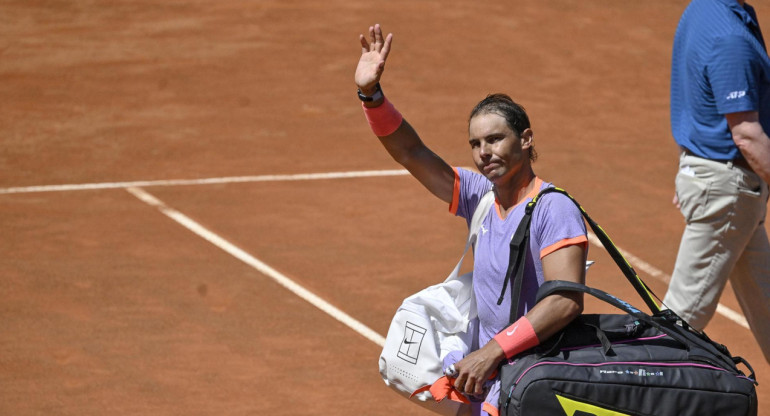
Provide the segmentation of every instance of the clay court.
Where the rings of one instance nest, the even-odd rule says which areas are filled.
[[[337,0],[253,1],[53,1],[7,0],[0,2],[0,269],[0,415],[364,415],[427,414],[384,387],[377,370],[380,342],[401,299],[444,278],[461,255],[467,227],[388,157],[368,128],[355,93],[353,74],[360,52],[357,36],[375,22],[396,35],[383,82],[385,91],[430,147],[454,166],[472,166],[466,133],[467,114],[476,102],[490,92],[506,92],[525,105],[531,117],[538,151],[537,175],[570,191],[606,230],[658,296],[664,297],[684,222],[671,203],[678,152],[669,132],[668,93],[671,40],[685,0],[512,2],[433,0],[368,3]],[[729,287],[706,333],[752,363],[759,379],[760,414],[770,414],[770,371]],[[588,257],[596,261],[587,282],[641,307],[642,303],[603,250],[592,244]],[[770,2],[753,3],[767,33]],[[587,313],[613,311],[588,299]]]

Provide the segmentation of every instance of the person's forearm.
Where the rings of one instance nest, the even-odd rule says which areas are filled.
[[[401,124],[392,134],[385,136],[378,136],[382,144],[394,160],[401,165],[408,168],[411,160],[415,160],[418,153],[424,150],[425,146],[417,133],[406,120],[402,120]]]
[[[578,316],[582,313],[583,308],[582,301],[580,294],[574,293],[560,293],[546,297],[528,312],[527,315],[539,339],[543,342],[557,333]]]
[[[770,183],[770,139],[765,132],[758,120],[758,112],[744,112],[740,113],[727,114],[726,117],[734,142],[751,167],[765,182]]]
[[[760,131],[754,136],[743,136],[736,138],[734,135],[734,140],[742,154],[752,168],[766,183],[770,183],[770,137],[767,136],[764,131]]]
[[[391,102],[384,95],[375,101],[363,101],[363,107],[365,115],[372,131],[380,140],[382,144],[395,161],[408,169],[413,162],[419,159],[418,154],[425,152],[426,148],[416,131],[410,126]],[[367,94],[362,89],[362,93]]]
[[[583,307],[583,298],[582,293],[566,292],[552,294],[546,297],[532,307],[526,315],[530,321],[539,339],[544,341],[554,335],[582,313]],[[575,244],[558,249],[542,258],[543,272],[546,280],[563,280],[581,284],[585,283],[586,246],[582,244]]]
[[[454,172],[450,166],[427,147],[422,141],[417,133],[395,108],[386,97],[375,101],[365,101],[363,107],[368,121],[373,131],[392,158],[405,168],[433,194],[447,203],[451,202],[453,194]]]

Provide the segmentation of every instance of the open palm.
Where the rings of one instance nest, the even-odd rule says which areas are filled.
[[[379,24],[369,27],[369,41],[364,35],[360,35],[360,41],[362,48],[362,54],[357,67],[355,75],[355,81],[360,90],[365,93],[370,93],[374,90],[374,86],[379,82],[384,69],[385,63],[390,50],[392,39],[392,34],[388,34],[387,37],[383,38],[382,31]]]

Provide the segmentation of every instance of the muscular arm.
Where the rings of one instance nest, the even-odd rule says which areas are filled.
[[[452,200],[455,176],[454,169],[425,145],[412,127],[407,121],[403,120],[399,128],[391,135],[384,137],[380,137],[380,141],[394,160],[403,166],[424,186],[437,197],[450,204]]]
[[[756,111],[725,114],[735,144],[742,154],[752,168],[766,183],[770,183],[770,139],[764,131],[759,121],[759,115]]]
[[[549,338],[563,328],[583,311],[583,296],[579,293],[567,293],[563,294],[555,293],[545,298],[534,306],[526,315],[532,326],[538,339],[543,341]],[[484,382],[489,378],[502,360],[506,358],[503,350],[496,341],[492,340],[480,349],[470,354],[458,363],[456,367],[459,373],[454,385],[459,391],[478,395],[482,394]],[[543,271],[546,280],[565,280],[583,284],[585,280],[585,265],[586,253],[584,245],[577,244],[565,247],[547,255],[542,259]]]
[[[402,120],[400,126],[392,133],[386,136],[379,136],[380,141],[394,160],[403,166],[432,193],[445,202],[450,203],[452,199],[455,175],[453,169],[424,144],[417,133],[406,120]],[[361,92],[368,96],[372,96],[381,78],[390,49],[392,41],[392,33],[384,38],[379,24],[369,28],[369,40],[363,35],[359,36],[362,49],[362,54],[355,73],[355,82]],[[363,103],[367,107],[378,107],[385,101],[381,99],[376,101]]]
[[[545,298],[533,307],[526,316],[531,322],[539,340],[543,341],[551,337],[563,328],[583,311],[583,294],[570,292],[562,294],[556,293]],[[543,271],[545,280],[563,280],[583,284],[585,280],[585,269],[586,253],[584,245],[578,244],[560,249],[548,255],[542,259]]]

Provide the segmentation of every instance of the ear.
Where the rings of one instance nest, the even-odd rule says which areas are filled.
[[[528,149],[533,146],[534,136],[534,134],[531,128],[527,128],[522,132],[520,136],[522,149]]]

